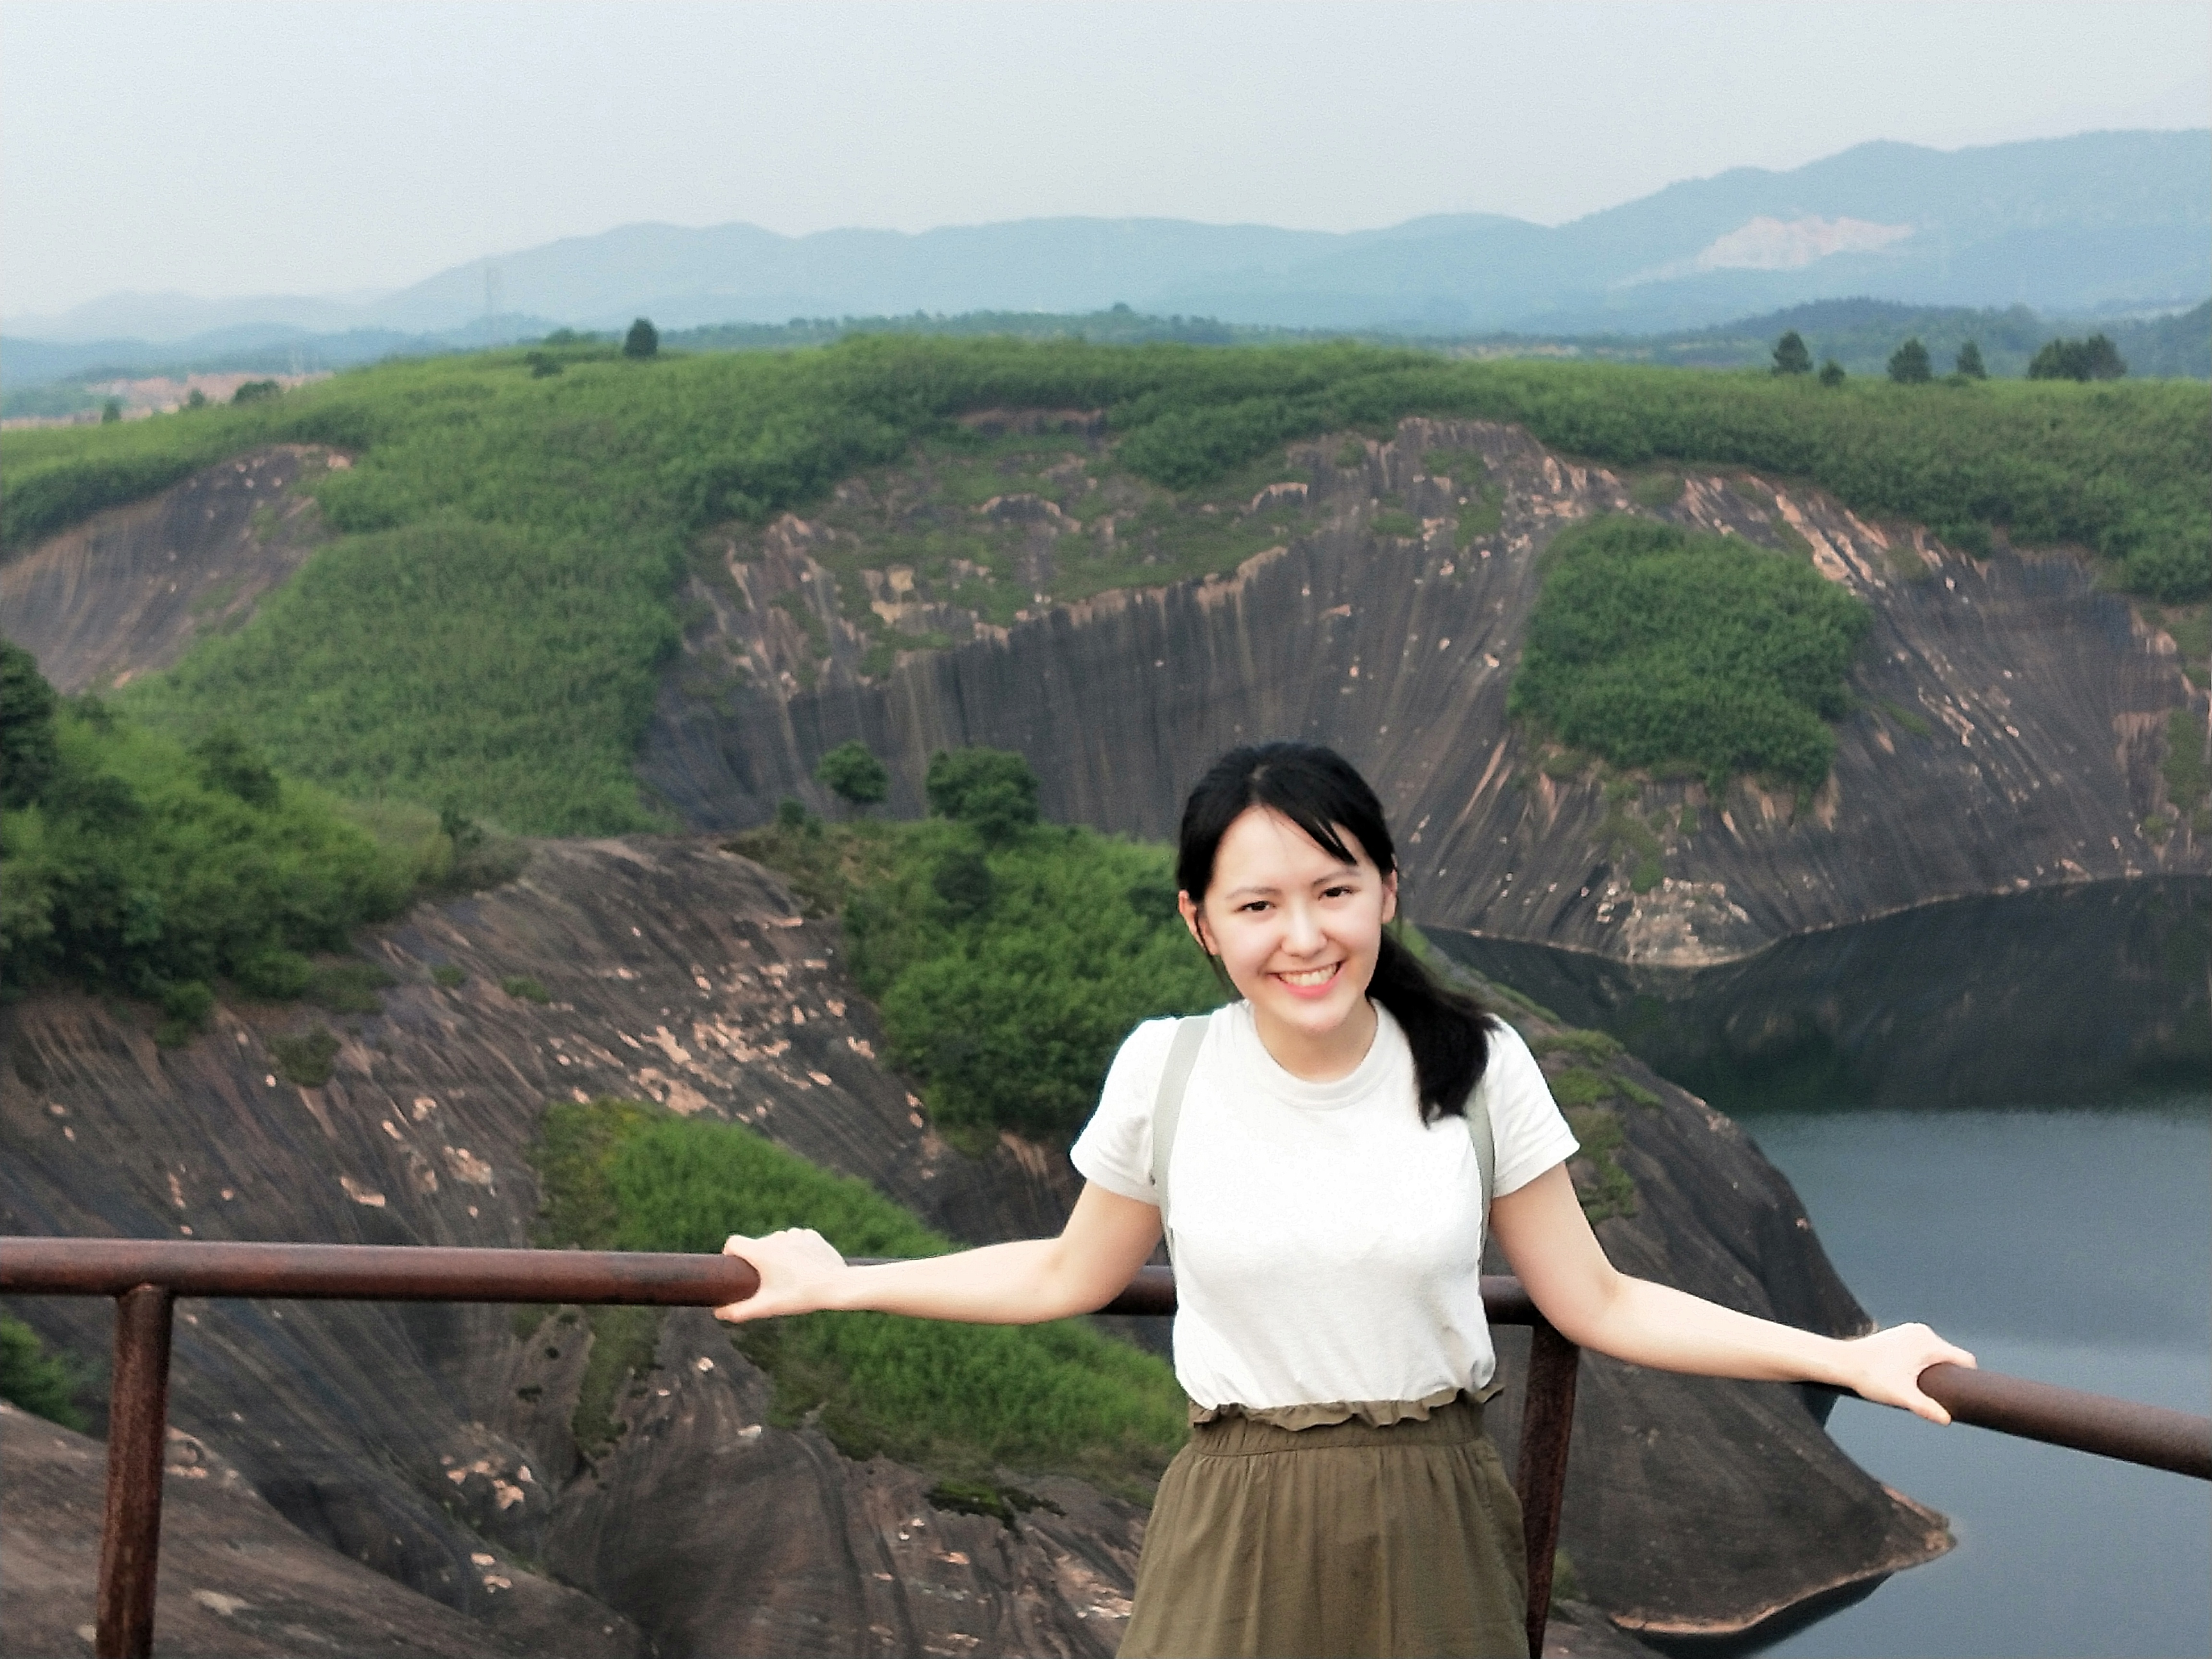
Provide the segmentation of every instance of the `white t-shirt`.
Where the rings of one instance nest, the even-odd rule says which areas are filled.
[[[1183,1390],[1201,1407],[1417,1401],[1489,1383],[1496,1362],[1478,1285],[1482,1244],[1479,1167],[1465,1118],[1421,1121],[1412,1054],[1401,1028],[1379,1005],[1377,1036],[1358,1068],[1339,1080],[1315,1084],[1291,1075],[1266,1052],[1246,1001],[1215,1011],[1188,1082],[1172,1151],[1170,1245],[1179,1289],[1173,1355]],[[1166,1018],[1141,1024],[1123,1043],[1106,1079],[1098,1109],[1071,1151],[1085,1178],[1122,1196],[1157,1204],[1151,1173],[1152,1107],[1176,1022]],[[1482,1081],[1496,1143],[1494,1192],[1510,1193],[1578,1150],[1523,1039],[1502,1023],[1492,1030]]]

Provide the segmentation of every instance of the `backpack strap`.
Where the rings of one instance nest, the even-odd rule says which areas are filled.
[[[1494,1130],[1489,1114],[1486,1095],[1480,1081],[1469,1094],[1464,1114],[1477,1161],[1480,1191],[1480,1218],[1482,1235],[1486,1244],[1489,1212],[1494,1182],[1496,1152]]]
[[[1168,1210],[1170,1160],[1185,1092],[1210,1023],[1210,1017],[1202,1015],[1179,1018],[1157,1090],[1152,1116],[1151,1173],[1164,1231]]]

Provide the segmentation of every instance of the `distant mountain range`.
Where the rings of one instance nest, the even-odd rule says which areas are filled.
[[[1125,302],[1140,313],[1205,316],[1233,324],[1461,335],[1500,331],[1563,334],[1678,331],[1841,296],[2084,315],[2183,308],[2212,292],[2212,131],[2098,133],[1946,152],[1893,143],[1868,143],[1788,173],[1739,168],[1551,228],[1493,215],[1437,216],[1376,231],[1337,234],[1161,220],[1039,219],[919,233],[840,229],[793,239],[742,223],[697,229],[639,224],[471,263],[371,300],[117,295],[57,316],[9,321],[8,380],[36,371],[32,343],[114,349],[131,341],[193,343],[228,352],[352,333],[360,340],[515,338],[559,325],[606,329],[648,314],[664,329],[838,316],[988,311],[1077,313]],[[484,319],[488,272],[504,297],[500,317]]]

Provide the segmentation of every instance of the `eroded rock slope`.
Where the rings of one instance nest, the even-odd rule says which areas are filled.
[[[73,995],[41,994],[0,1012],[0,1229],[26,1233],[525,1245],[538,1195],[525,1152],[548,1099],[618,1094],[753,1126],[822,1164],[866,1178],[953,1233],[975,1240],[1053,1231],[1073,1194],[1063,1158],[1011,1141],[980,1163],[945,1146],[876,1054],[880,1032],[840,970],[836,925],[805,920],[775,878],[706,841],[640,839],[543,844],[520,880],[481,896],[418,907],[368,946],[394,977],[380,1013],[337,1019],[305,1008],[224,1007],[212,1032],[182,1049],[159,1050],[134,1012]],[[591,1342],[587,1326],[549,1309],[198,1301],[180,1307],[173,1417],[307,1539],[470,1618],[499,1616],[534,1565],[637,1625],[661,1654],[1112,1651],[1130,1587],[1141,1513],[1074,1484],[1023,1480],[1060,1507],[999,1522],[929,1510],[915,1471],[842,1459],[817,1433],[764,1425],[765,1382],[704,1316],[670,1314],[660,1325],[659,1370],[617,1405],[627,1428],[613,1452],[586,1461],[570,1428]],[[1585,1384],[1567,1540],[1586,1585],[1607,1608],[1656,1625],[1735,1626],[1799,1595],[1917,1559],[1941,1546],[1940,1526],[1893,1499],[1840,1455],[1792,1389],[1690,1384],[1595,1365]],[[1659,1103],[1622,1094],[1582,1127],[1635,1187],[1634,1210],[1600,1224],[1620,1259],[1735,1304],[1839,1333],[1863,1318],[1825,1261],[1788,1186],[1729,1126],[1626,1061],[1607,1061]],[[17,1297],[15,1310],[80,1355],[106,1352],[105,1304]],[[270,1044],[327,1020],[341,1040],[330,1083],[309,1090],[283,1081]],[[1717,1524],[1735,1550],[1718,1571],[1707,1540]],[[1570,1046],[1547,1056],[1554,1071],[1583,1064]]]
[[[319,447],[270,446],[212,467],[148,500],[102,512],[0,567],[0,633],[33,653],[46,678],[63,693],[106,690],[174,664],[196,637],[241,625],[264,595],[290,576],[328,535],[318,507],[303,487],[347,459]]]
[[[2212,867],[2212,848],[2173,811],[2160,769],[2169,712],[2206,701],[2181,672],[2175,644],[2065,552],[1961,556],[1914,528],[1868,522],[1815,490],[1740,476],[1689,473],[1671,501],[1649,480],[1568,463],[1510,426],[1408,419],[1392,442],[1293,445],[1285,477],[1224,510],[1284,532],[1229,575],[1031,605],[1002,625],[961,610],[957,561],[934,590],[898,556],[934,535],[1019,536],[1022,568],[1042,584],[1116,556],[1115,513],[1090,511],[1097,492],[1079,465],[969,509],[938,503],[870,518],[866,484],[849,484],[818,514],[727,539],[728,583],[695,580],[697,623],[665,686],[639,769],[651,788],[702,827],[759,823],[783,794],[816,798],[811,768],[827,748],[857,736],[891,763],[894,811],[918,811],[927,756],[966,743],[1019,749],[1041,774],[1047,816],[1164,838],[1199,769],[1237,741],[1296,735],[1334,744],[1377,781],[1401,832],[1411,909],[1425,922],[1571,946],[1628,961],[1686,967],[1741,957],[1778,938],[1959,896]],[[1648,782],[1620,801],[1593,768],[1554,776],[1505,719],[1505,699],[1550,540],[1561,527],[1601,512],[1636,513],[1784,548],[1869,602],[1875,615],[1830,782],[1806,805],[1738,783],[1716,800],[1696,781]],[[884,545],[884,568],[862,568],[872,614],[917,648],[887,655],[878,629],[854,623],[832,568],[867,562],[872,536]],[[1662,879],[1638,893],[1631,878],[1648,853]],[[700,688],[705,661],[741,667]]]

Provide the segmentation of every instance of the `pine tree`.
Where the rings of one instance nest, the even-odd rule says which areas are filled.
[[[1781,335],[1773,349],[1773,374],[1783,376],[1795,376],[1811,373],[1813,367],[1811,353],[1797,331],[1790,330]]]
[[[1819,373],[1818,378],[1820,385],[1831,388],[1841,386],[1846,379],[1846,372],[1837,360],[1832,357],[1825,362]]]
[[[1932,379],[1932,369],[1929,356],[1924,345],[1916,337],[1907,338],[1888,359],[1887,372],[1892,381],[1903,385],[1924,384]]]
[[[627,333],[623,348],[623,356],[641,360],[653,358],[657,354],[659,341],[658,331],[649,319],[641,317],[635,320]]]
[[[1986,379],[1986,371],[1978,343],[1969,339],[1959,349],[1955,362],[1956,378],[1966,380],[1979,380]]]

